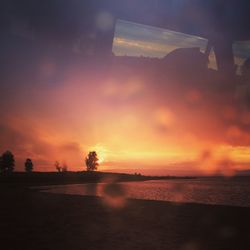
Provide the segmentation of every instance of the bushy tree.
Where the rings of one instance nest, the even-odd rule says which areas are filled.
[[[98,161],[99,159],[97,157],[97,153],[94,151],[90,152],[89,153],[85,160],[86,165],[87,169],[87,171],[93,171],[97,170],[98,165],[99,167]]]
[[[15,163],[14,155],[13,155],[11,151],[7,151],[5,152],[4,152],[0,158],[0,171],[3,173],[10,173],[14,171]]]
[[[27,160],[26,158],[25,165],[25,171],[28,172],[32,172],[33,170],[33,164],[32,160],[28,158]]]

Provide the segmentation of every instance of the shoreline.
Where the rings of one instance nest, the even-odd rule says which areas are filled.
[[[83,172],[34,172],[30,173],[20,172],[15,172],[5,175],[0,173],[0,184],[10,185],[17,186],[15,185],[26,186],[39,186],[58,185],[75,184],[94,183],[107,182],[105,181],[120,182],[143,181],[150,180],[165,180],[188,179],[194,179],[197,177],[191,177],[185,176],[181,177],[173,176],[146,176],[138,174],[133,174],[115,173],[92,171],[94,172],[81,171]]]

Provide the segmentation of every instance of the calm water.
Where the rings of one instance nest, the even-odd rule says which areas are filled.
[[[58,193],[77,195],[82,195],[107,196],[116,197],[121,196],[127,198],[131,198],[151,200],[171,201],[185,203],[189,202],[194,203],[214,204],[250,207],[250,181],[245,179],[236,180],[224,179],[213,179],[208,179],[178,180],[148,181],[142,182],[130,182],[115,184],[99,183],[101,184],[80,184],[46,187],[45,186],[43,192]]]

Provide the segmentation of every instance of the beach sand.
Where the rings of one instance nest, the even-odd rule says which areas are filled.
[[[23,188],[8,188],[0,187],[0,249],[5,250],[24,250],[49,249],[53,250],[76,249],[151,249],[195,250],[218,249],[233,250],[250,249],[250,208],[194,204],[177,204],[168,202],[137,200],[127,200],[123,207],[115,208],[109,206],[100,198],[43,193]]]

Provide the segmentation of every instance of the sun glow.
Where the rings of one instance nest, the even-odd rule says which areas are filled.
[[[98,144],[94,146],[93,145],[92,151],[96,151],[98,159],[98,163],[101,164],[103,164],[107,158],[107,152],[108,150],[103,145],[99,144]]]

